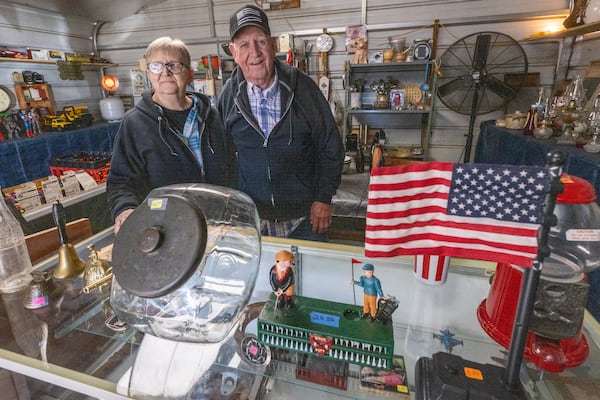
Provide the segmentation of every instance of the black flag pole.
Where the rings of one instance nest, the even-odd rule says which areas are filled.
[[[563,153],[557,151],[549,153],[546,157],[546,165],[549,169],[551,176],[550,189],[544,201],[543,214],[543,221],[537,235],[538,243],[538,252],[532,268],[526,268],[523,273],[521,290],[510,343],[507,363],[502,381],[509,390],[517,391],[520,387],[519,373],[527,338],[529,325],[543,266],[543,259],[550,255],[550,250],[547,243],[550,229],[557,221],[554,211],[557,195],[563,192],[563,184],[559,181],[563,171],[564,157]]]

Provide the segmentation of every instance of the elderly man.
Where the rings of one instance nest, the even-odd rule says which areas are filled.
[[[261,218],[262,235],[267,235],[310,240],[327,241],[326,233],[332,221],[331,199],[340,183],[344,156],[344,147],[328,103],[313,80],[303,73],[277,60],[267,17],[261,9],[250,4],[241,8],[231,16],[230,25],[231,42],[229,46],[237,66],[225,86],[219,102],[219,108],[227,135],[231,136],[236,146],[238,155],[238,189],[248,194],[256,204]]]

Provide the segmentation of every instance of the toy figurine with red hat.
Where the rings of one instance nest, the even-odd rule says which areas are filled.
[[[270,283],[273,290],[277,297],[276,304],[277,308],[292,308],[294,304],[292,297],[294,293],[295,280],[293,271],[291,267],[293,263],[294,257],[293,253],[287,250],[281,250],[275,254],[276,264],[270,269]]]

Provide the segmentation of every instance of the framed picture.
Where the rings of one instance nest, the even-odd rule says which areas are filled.
[[[373,52],[369,52],[368,55],[368,63],[370,64],[379,63],[383,63],[383,51],[377,51]]]
[[[390,108],[394,110],[400,110],[404,108],[405,108],[405,94],[404,89],[391,89],[390,92]]]
[[[130,73],[132,84],[133,96],[140,96],[148,86],[146,73],[139,69],[130,69]]]
[[[355,54],[355,40],[360,37],[367,38],[367,32],[366,25],[353,25],[347,27],[345,32],[346,38],[345,37],[346,53],[349,54]]]

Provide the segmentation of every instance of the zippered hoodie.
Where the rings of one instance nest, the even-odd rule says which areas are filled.
[[[236,145],[238,156],[238,189],[248,194],[256,204],[261,218],[272,220],[286,220],[309,215],[312,202],[317,201],[329,204],[341,181],[344,153],[343,144],[329,105],[316,84],[309,76],[275,59],[281,93],[281,119],[266,139],[251,110],[247,94],[247,83],[240,68],[236,68],[225,85],[219,103],[219,110],[227,133]]]
[[[204,95],[197,93],[187,93],[187,96],[192,96],[197,98],[200,139],[204,168],[200,164],[182,136],[176,133],[170,125],[162,112],[152,100],[152,89],[143,92],[141,101],[131,110],[127,112],[121,122],[115,141],[107,183],[107,197],[113,219],[125,209],[134,208],[141,203],[152,189],[178,183],[207,183],[231,187],[235,187],[235,155],[233,145],[227,138],[216,109],[211,107],[209,99]]]

